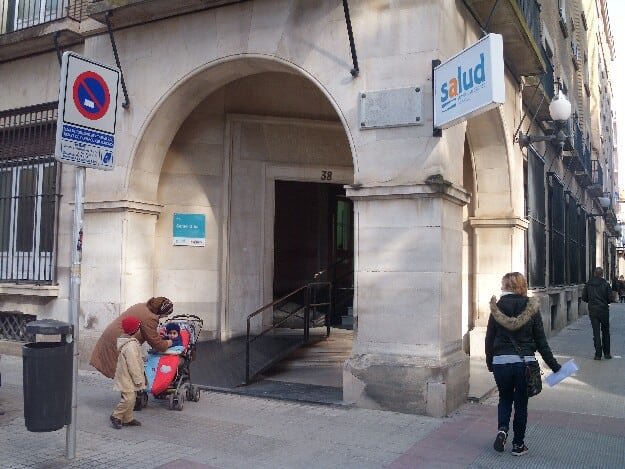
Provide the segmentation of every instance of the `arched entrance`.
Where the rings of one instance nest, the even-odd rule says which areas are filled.
[[[312,279],[311,273],[328,268],[339,247],[334,238],[340,201],[345,201],[343,185],[352,183],[354,174],[350,145],[339,116],[327,98],[311,81],[283,64],[255,59],[241,60],[206,69],[190,78],[164,99],[138,145],[129,182],[129,192],[135,197],[153,197],[162,209],[155,227],[153,277],[155,291],[166,291],[175,285],[174,299],[177,311],[195,314],[203,318],[206,338],[224,341],[245,336],[247,315],[289,289]],[[172,246],[171,233],[174,214],[201,215],[206,220],[205,247]],[[155,194],[145,181],[157,181]],[[200,87],[200,83],[209,84],[210,94]],[[305,222],[309,228],[300,230]]]

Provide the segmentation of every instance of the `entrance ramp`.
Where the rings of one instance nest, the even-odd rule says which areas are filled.
[[[246,371],[246,336],[241,336],[222,342],[216,340],[197,342],[195,359],[191,365],[191,374],[192,382],[203,387],[222,389],[232,389],[245,385]],[[261,336],[250,344],[250,366],[260,374],[285,358],[302,345],[302,333],[292,333],[285,332]],[[324,335],[310,335],[309,343],[321,340]]]
[[[191,366],[191,375],[193,383],[205,389],[238,394],[331,405],[343,405],[342,396],[342,369],[352,350],[353,331],[336,328],[326,337],[326,328],[311,328],[308,344],[301,344],[301,335],[295,338],[283,333],[279,337],[269,336],[270,340],[262,339],[264,346],[270,348],[266,355],[271,356],[279,347],[290,346],[289,350],[284,350],[280,359],[265,361],[269,364],[249,385],[244,385],[245,375],[245,338],[237,338],[221,343],[214,341],[198,343],[196,359]]]

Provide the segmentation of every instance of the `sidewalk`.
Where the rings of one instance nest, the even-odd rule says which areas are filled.
[[[497,394],[481,403],[468,403],[448,418],[435,418],[339,406],[326,406],[204,391],[199,402],[185,402],[183,412],[168,411],[167,402],[150,399],[149,406],[135,416],[144,423],[142,427],[114,430],[107,419],[117,401],[117,393],[111,388],[111,381],[94,372],[80,371],[79,376],[76,459],[65,460],[66,429],[47,433],[31,433],[25,429],[23,417],[21,358],[4,355],[0,361],[3,382],[0,388],[0,407],[7,412],[0,419],[0,466],[12,468],[111,468],[122,467],[171,469],[192,468],[416,468],[623,468],[625,464],[625,305],[614,304],[611,316],[613,360],[593,361],[592,334],[588,317],[584,316],[548,340],[560,363],[574,357],[580,372],[551,389],[546,384],[541,395],[531,398],[526,440],[530,453],[517,459],[508,452],[498,453],[491,448],[496,428]]]

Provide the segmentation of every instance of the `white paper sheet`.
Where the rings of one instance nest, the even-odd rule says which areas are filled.
[[[566,378],[578,371],[578,368],[573,359],[563,363],[561,369],[557,372],[553,373],[545,378],[545,382],[551,387],[555,386],[557,384]]]

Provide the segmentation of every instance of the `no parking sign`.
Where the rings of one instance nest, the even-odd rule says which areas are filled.
[[[55,155],[56,159],[64,163],[106,170],[113,170],[115,163],[114,152],[117,103],[120,74],[119,69],[101,64],[72,52],[65,52],[62,59]]]

